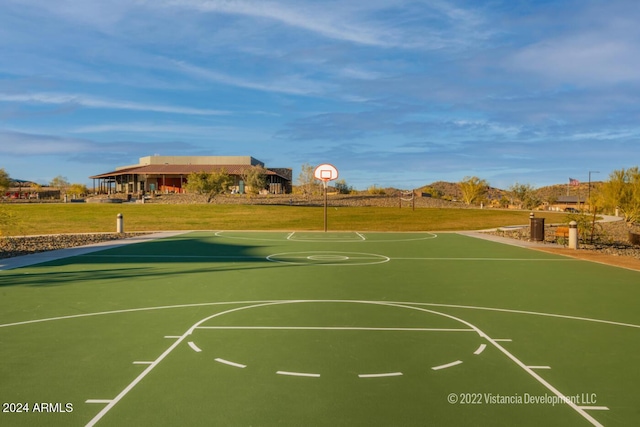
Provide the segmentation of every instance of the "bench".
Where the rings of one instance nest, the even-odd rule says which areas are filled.
[[[559,238],[563,238],[562,244],[566,246],[568,242],[569,231],[569,227],[557,227],[555,234],[556,242],[557,242]]]

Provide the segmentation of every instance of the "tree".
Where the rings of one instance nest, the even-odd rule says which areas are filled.
[[[418,190],[426,194],[430,194],[431,197],[435,199],[439,199],[443,197],[445,195],[442,191],[431,186],[425,186]]]
[[[11,185],[11,180],[8,173],[6,172],[4,168],[0,168],[0,192],[4,193]]]
[[[353,187],[349,186],[346,181],[346,180],[342,179],[337,181],[336,181],[334,185],[336,189],[339,194],[349,194],[353,191]]]
[[[3,230],[10,227],[15,221],[15,217],[9,212],[0,207],[0,235],[3,235]],[[8,174],[4,169],[5,168],[0,168],[0,191],[4,197],[4,193],[11,185],[11,180]]]
[[[77,183],[75,183],[68,186],[67,190],[67,194],[75,195],[76,196],[80,196],[84,195],[88,193],[88,189],[86,185]]]
[[[609,181],[604,182],[599,188],[594,198],[597,205],[607,210],[612,211],[619,208],[624,217],[627,222],[636,222],[640,221],[640,170],[637,166],[627,169],[615,170],[610,174]]]
[[[517,182],[509,188],[509,190],[513,199],[513,204],[519,204],[522,209],[533,209],[540,205],[540,201],[535,192],[535,189],[529,184],[521,184]]]
[[[305,195],[311,195],[318,192],[319,186],[319,181],[315,178],[314,174],[315,168],[309,164],[306,163],[301,166],[301,172],[298,178],[298,182],[302,190]]]
[[[379,187],[375,184],[369,187],[368,186],[367,192],[372,195],[385,195],[386,193],[384,189]]]
[[[66,177],[59,175],[52,179],[50,183],[51,187],[59,189],[62,192],[66,192],[66,190],[69,186],[70,184],[67,179]]]
[[[267,184],[267,171],[264,167],[260,166],[252,166],[244,170],[242,177],[247,189],[247,192],[254,195],[259,194],[260,191],[266,188]]]
[[[468,205],[481,200],[487,193],[487,189],[489,185],[487,181],[474,176],[472,177],[466,177],[459,183],[462,194],[463,201]]]
[[[187,183],[185,187],[188,191],[207,195],[207,203],[209,203],[216,195],[226,193],[234,182],[233,178],[223,169],[219,171],[212,171],[211,173],[201,172],[192,172],[187,178]]]

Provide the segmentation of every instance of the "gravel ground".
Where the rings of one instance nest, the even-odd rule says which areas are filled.
[[[150,233],[124,233],[120,234],[114,233],[101,233],[99,234],[73,234],[51,235],[36,236],[16,237],[8,237],[0,238],[0,259],[48,251],[86,245],[127,238]]]
[[[310,197],[298,194],[266,195],[258,195],[250,196],[237,194],[235,195],[219,195],[211,200],[209,204],[258,205],[282,205],[305,206],[321,206],[325,203],[323,195],[317,194]],[[352,195],[330,194],[329,199],[330,206],[359,206],[398,207],[401,202],[403,208],[412,207],[412,202],[408,200],[401,201],[398,196],[364,194],[360,195]],[[160,204],[206,204],[207,196],[194,194],[161,194],[151,196],[145,199],[145,203]],[[476,206],[468,206],[461,202],[456,202],[428,197],[415,197],[415,207],[450,208],[473,209]],[[117,197],[97,196],[86,200],[89,202],[103,202],[107,199],[123,202],[125,200]],[[134,201],[140,204],[140,200]]]

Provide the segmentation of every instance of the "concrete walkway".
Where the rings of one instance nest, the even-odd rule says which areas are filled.
[[[544,242],[537,242],[522,240],[506,237],[497,236],[492,234],[488,234],[488,232],[500,229],[514,229],[527,227],[530,225],[522,225],[520,226],[507,226],[494,229],[473,231],[466,231],[456,232],[459,234],[510,245],[522,247],[537,248],[565,248],[565,246],[554,243]],[[611,222],[622,221],[624,218],[610,215],[597,215],[603,218],[596,222]]]
[[[171,231],[167,232],[161,232],[133,237],[125,239],[108,241],[89,245],[74,247],[20,256],[10,258],[0,259],[0,271],[13,269],[42,263],[90,253],[132,244],[144,242],[188,233],[190,231]]]
[[[554,243],[550,243],[536,242],[505,237],[489,234],[487,232],[479,231],[461,231],[456,233],[462,235],[491,241],[514,246],[534,248],[539,247],[564,247]]]

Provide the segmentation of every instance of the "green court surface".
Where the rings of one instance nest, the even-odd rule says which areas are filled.
[[[404,233],[225,232],[189,233],[0,272],[0,425],[13,426],[276,426],[628,426],[640,424],[640,273],[456,234]]]

